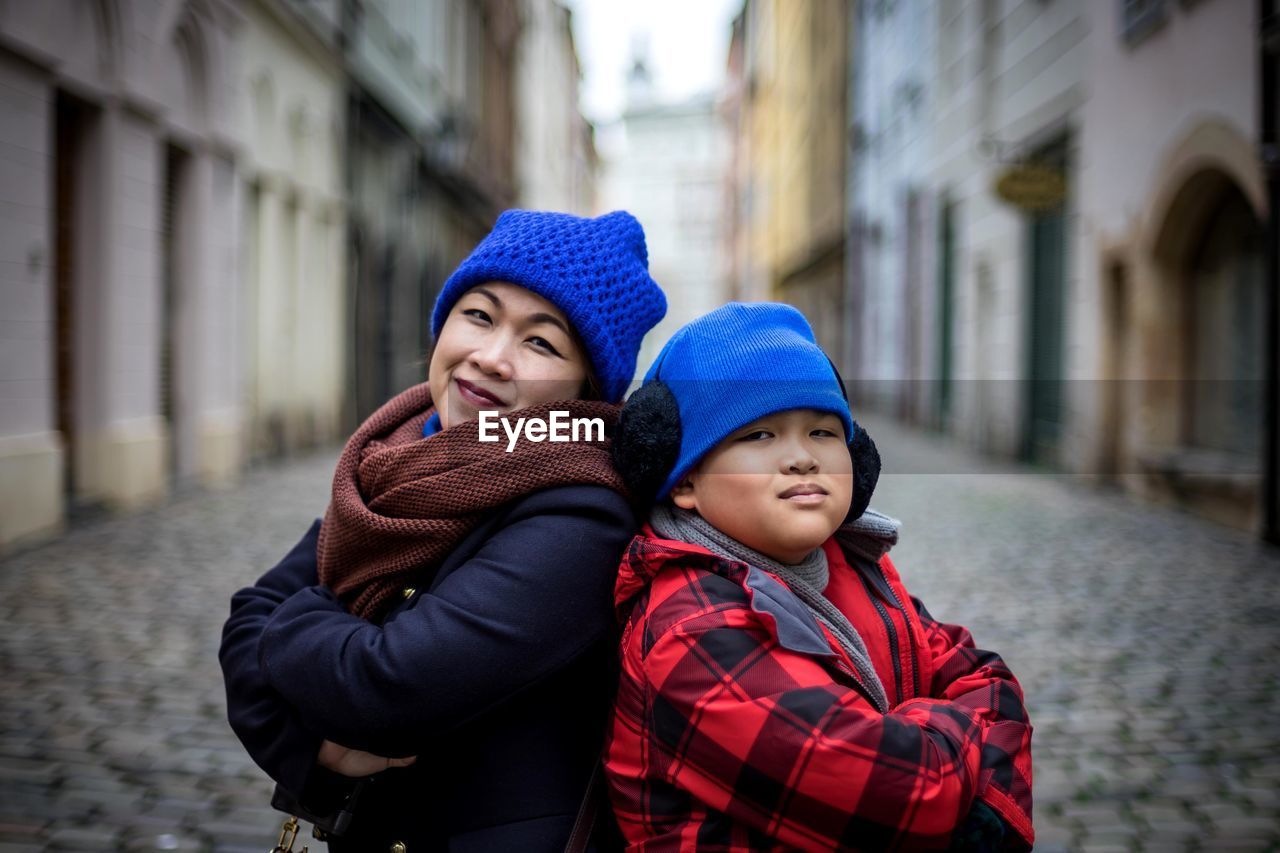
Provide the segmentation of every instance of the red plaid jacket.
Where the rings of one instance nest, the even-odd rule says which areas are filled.
[[[977,799],[998,814],[1006,828],[1004,847],[1026,850],[1034,841],[1031,817],[1031,732],[1020,686],[997,654],[976,649],[966,628],[934,621],[920,601],[909,596],[887,554],[877,565],[845,555],[833,539],[825,544],[832,575],[826,594],[862,634],[892,706],[889,714],[878,713],[837,642],[775,575],[714,556],[698,546],[660,539],[647,527],[631,543],[621,565],[614,596],[624,622],[620,681],[605,759],[611,802],[630,850],[818,850],[945,849]]]

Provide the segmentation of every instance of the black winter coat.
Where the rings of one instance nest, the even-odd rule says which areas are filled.
[[[348,614],[316,577],[318,521],[278,566],[233,597],[220,652],[226,684],[229,722],[255,761],[282,787],[319,812],[327,810],[350,783],[314,764],[322,738],[384,756],[418,755],[416,765],[374,776],[359,796],[349,833],[330,842],[331,851],[388,851],[399,841],[406,851],[562,851],[602,746],[617,650],[611,594],[620,556],[638,525],[624,498],[601,486],[565,486],[540,491],[504,506],[464,539],[425,589],[405,590],[406,599],[379,626]]]

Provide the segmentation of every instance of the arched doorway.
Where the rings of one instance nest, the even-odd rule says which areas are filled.
[[[1239,190],[1231,184],[1222,192],[1190,260],[1185,281],[1186,328],[1188,335],[1185,368],[1190,381],[1184,403],[1183,440],[1187,445],[1236,456],[1242,467],[1261,469],[1264,399],[1266,336],[1263,228]]]
[[[1169,200],[1152,244],[1153,278],[1148,288],[1145,339],[1146,376],[1160,380],[1146,383],[1143,402],[1154,418],[1146,434],[1148,487],[1188,508],[1232,526],[1256,530],[1260,519],[1265,423],[1266,307],[1263,224],[1245,189],[1225,169],[1202,161],[1198,168],[1187,170]]]

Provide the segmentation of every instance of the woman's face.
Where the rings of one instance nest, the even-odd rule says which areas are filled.
[[[442,326],[430,361],[428,379],[443,429],[478,418],[479,411],[495,411],[501,414],[552,400],[579,398],[588,374],[588,361],[565,315],[551,302],[524,288],[506,282],[489,282],[472,287],[458,299]]]

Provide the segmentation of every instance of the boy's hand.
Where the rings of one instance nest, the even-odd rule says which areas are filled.
[[[954,832],[949,850],[953,853],[997,853],[1005,848],[1006,828],[1003,822],[995,812],[983,802],[975,800],[972,805],[970,811]]]
[[[325,739],[321,745],[317,760],[322,767],[342,775],[354,778],[369,776],[393,767],[408,767],[416,761],[416,755],[405,758],[389,758],[345,747]]]

